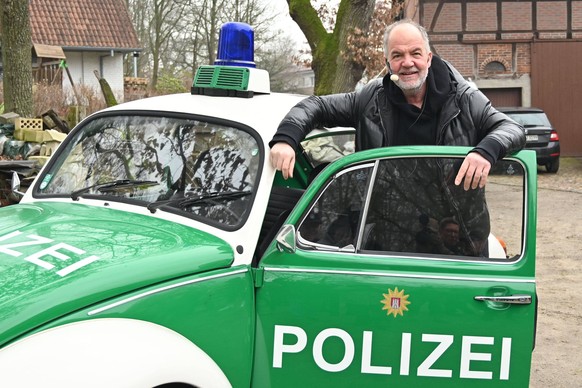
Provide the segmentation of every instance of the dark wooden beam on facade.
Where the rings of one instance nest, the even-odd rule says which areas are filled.
[[[505,39],[503,35],[512,34],[532,33],[532,40],[538,40],[540,36],[537,13],[539,0],[528,0],[531,5],[531,29],[523,30],[507,30],[503,28],[504,17],[503,8],[504,3],[513,3],[515,0],[418,0],[418,10],[420,19],[427,29],[431,36],[448,35],[456,35],[457,39],[456,43],[465,43],[464,34],[476,35],[481,34],[495,34],[494,41],[523,42],[529,39]],[[468,3],[494,3],[496,10],[497,29],[493,31],[478,31],[474,30],[468,31]],[[460,4],[461,10],[461,31],[434,31],[440,19],[445,14],[444,7],[448,4],[454,4],[456,3]],[[542,0],[545,2],[555,2],[566,3],[567,22],[563,29],[555,30],[544,30],[543,33],[561,32],[566,34],[565,39],[580,41],[580,38],[574,38],[575,34],[582,32],[581,28],[573,29],[573,0]],[[427,4],[437,4],[428,27],[425,19],[427,15],[425,8]],[[549,39],[547,40],[563,41],[564,39]],[[445,41],[447,42],[438,42],[447,44],[456,42]],[[491,43],[492,39],[483,39]],[[475,42],[474,38],[469,42]],[[525,3],[528,1],[519,1]]]

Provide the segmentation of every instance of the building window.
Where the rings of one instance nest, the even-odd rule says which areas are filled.
[[[498,61],[492,61],[487,64],[484,68],[485,72],[492,73],[499,73],[504,72],[508,69],[506,69],[504,64]]]

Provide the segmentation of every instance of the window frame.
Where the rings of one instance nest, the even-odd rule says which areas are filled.
[[[427,155],[400,155],[396,157],[381,157],[371,160],[361,161],[347,166],[343,169],[333,173],[321,187],[297,223],[297,233],[296,240],[297,248],[304,251],[321,252],[329,252],[341,254],[361,255],[386,258],[403,257],[421,260],[440,260],[462,262],[479,262],[505,264],[518,262],[524,258],[526,241],[527,217],[527,195],[526,179],[527,168],[519,159],[509,157],[502,160],[506,162],[519,165],[521,169],[521,196],[520,205],[521,221],[520,246],[517,254],[506,258],[428,253],[416,252],[384,251],[362,250],[362,241],[365,230],[365,220],[367,219],[370,207],[370,202],[381,161],[391,159],[422,158],[447,159],[455,159],[462,160],[462,155],[430,154]],[[300,232],[305,221],[315,206],[338,178],[348,173],[367,168],[372,168],[366,183],[366,199],[357,223],[355,246],[352,244],[342,247],[321,244],[305,239]]]

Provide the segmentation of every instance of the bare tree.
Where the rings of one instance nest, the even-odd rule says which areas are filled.
[[[128,0],[135,27],[144,48],[139,64],[143,74],[151,79],[150,84],[154,87],[161,73],[178,78],[191,77],[200,64],[213,64],[216,59],[219,31],[223,23],[231,21],[244,22],[252,26],[255,32],[255,50],[257,57],[272,49],[265,42],[272,42],[276,35],[270,24],[273,17],[267,0],[136,0]]]
[[[255,57],[257,67],[268,71],[270,76],[271,91],[276,92],[288,92],[297,93],[301,91],[300,85],[297,84],[297,79],[296,75],[299,68],[296,64],[298,63],[297,55],[293,40],[289,35],[285,35],[281,30],[270,41],[268,45],[262,45],[262,47]]]
[[[18,0],[0,0],[1,14],[0,18],[2,41],[3,75],[5,111],[13,111],[24,117],[31,117],[33,109],[32,86],[32,51],[31,28],[29,18],[28,1]]]
[[[148,17],[148,12],[147,0],[126,0],[128,9],[132,18],[132,22],[140,43],[144,49],[139,57],[137,61],[137,71],[138,76],[144,76],[149,58],[147,47],[149,28],[147,23]]]
[[[197,31],[196,39],[204,44],[200,53],[203,56],[194,62],[212,64],[216,59],[219,34],[222,24],[232,21],[246,23],[252,26],[255,34],[255,50],[261,45],[261,43],[269,39],[270,21],[273,15],[269,14],[267,2],[263,0],[203,0],[198,2],[197,13],[190,16],[193,18],[199,18],[195,24]]]
[[[191,5],[191,0],[128,0],[135,27],[141,42],[144,46],[144,56],[140,63],[142,65],[147,64],[150,69],[149,75],[150,81],[150,87],[155,88],[159,79],[160,65],[164,59],[173,34],[176,33],[176,27],[186,11]]]
[[[220,0],[203,0],[201,23],[201,30],[205,44],[208,61],[209,64],[215,62],[217,49],[219,28],[222,23],[221,22],[219,13],[226,1]]]

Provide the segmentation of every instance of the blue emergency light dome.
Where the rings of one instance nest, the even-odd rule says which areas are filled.
[[[270,94],[270,84],[269,73],[265,70],[256,68],[254,61],[254,31],[250,25],[239,22],[227,22],[220,29],[217,58],[213,65],[200,66],[197,70],[194,78],[191,93],[197,95],[220,96],[251,98],[256,94]]]
[[[229,22],[222,25],[219,37],[217,59],[213,64],[227,66],[239,66],[255,68],[254,57],[254,32],[251,26],[245,23],[237,22]]]

